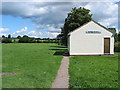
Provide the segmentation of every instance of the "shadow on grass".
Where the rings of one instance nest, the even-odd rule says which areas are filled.
[[[61,48],[68,48],[65,46],[51,46],[49,47]]]
[[[66,51],[68,49],[48,49],[50,50],[61,51]]]
[[[69,55],[67,47],[63,46],[49,46],[51,47],[55,47],[55,49],[48,49],[50,50],[54,50],[56,52],[52,55],[54,55],[67,56]]]

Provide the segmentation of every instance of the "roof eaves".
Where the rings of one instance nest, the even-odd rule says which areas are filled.
[[[92,19],[93,20],[91,20],[88,22],[84,24],[70,32],[67,34],[69,35],[73,32],[79,28],[80,28],[85,25],[92,21],[105,29],[113,34],[113,31],[105,27]]]
[[[112,30],[109,29],[104,26],[93,20],[92,21],[94,22],[105,29],[113,34]]]

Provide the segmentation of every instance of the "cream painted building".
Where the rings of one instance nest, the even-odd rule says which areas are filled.
[[[68,46],[69,54],[72,55],[99,55],[110,54],[114,54],[114,37],[112,32],[103,26],[93,20],[91,20],[91,21],[74,30],[68,34]]]

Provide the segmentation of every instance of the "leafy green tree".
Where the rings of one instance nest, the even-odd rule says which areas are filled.
[[[20,39],[21,37],[22,36],[17,36],[17,39]]]
[[[60,35],[57,35],[57,39],[61,39],[63,35],[62,34],[58,34]]]
[[[12,39],[10,38],[3,38],[2,41],[2,43],[12,43]]]
[[[9,40],[11,37],[10,33],[8,36]]]
[[[27,35],[22,36],[24,37],[19,38],[19,41],[17,42],[22,43],[36,43],[36,40],[27,36]]]
[[[62,36],[61,37],[61,40],[64,45],[67,45],[67,37],[68,33],[79,27],[85,23],[90,21],[92,18],[91,19],[92,15],[93,14],[89,14],[90,10],[89,9],[81,8],[81,7],[77,9],[76,7],[71,9],[73,10],[69,13],[68,14],[67,18],[65,20],[64,26],[60,29],[62,30],[61,33],[58,37],[60,38],[59,36]]]
[[[4,34],[3,36],[2,34],[2,38],[5,38]]]
[[[29,43],[30,42],[30,38],[26,35],[22,36],[24,37],[19,38],[19,43]]]
[[[107,28],[112,31],[114,36],[115,42],[119,41],[118,40],[118,34],[116,32],[116,28]]]
[[[118,40],[120,43],[120,31],[118,34]]]
[[[24,35],[23,38],[30,38],[26,35]]]
[[[118,40],[118,34],[116,32],[114,36],[115,42],[119,41]]]
[[[19,39],[19,43],[29,43],[30,39],[29,37],[22,37]]]

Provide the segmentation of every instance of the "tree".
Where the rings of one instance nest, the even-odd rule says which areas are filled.
[[[120,31],[118,34],[118,40],[120,43]]]
[[[90,21],[92,18],[91,19],[92,15],[93,14],[89,14],[90,10],[89,9],[81,8],[81,7],[77,9],[76,7],[71,9],[73,10],[69,13],[68,14],[67,19],[66,17],[64,25],[65,26],[61,27],[62,32],[61,30],[61,33],[58,37],[60,38],[59,36],[61,36],[61,38],[62,43],[65,45],[67,45],[67,37],[68,33],[79,27],[85,23]]]
[[[17,36],[17,39],[20,39],[21,37],[22,36]]]
[[[35,39],[31,38],[26,35],[22,36],[24,37],[19,38],[19,41],[17,42],[22,43],[35,43],[36,42]]]
[[[24,35],[23,38],[30,38],[26,35]]]
[[[3,36],[2,34],[2,38],[5,38],[4,34]]]
[[[9,40],[11,37],[10,33],[8,36]]]
[[[116,32],[114,36],[115,41],[116,43],[119,39],[118,34]]]
[[[118,40],[118,34],[116,32],[116,28],[107,28],[112,31],[114,36],[115,42],[119,41]]]
[[[3,38],[2,41],[2,43],[12,43],[12,39],[10,38]]]
[[[57,34],[57,39],[62,39],[60,38],[64,35],[60,34],[58,36]]]
[[[22,36],[24,37],[19,38],[19,43],[29,43],[30,42],[30,38],[26,35]]]

